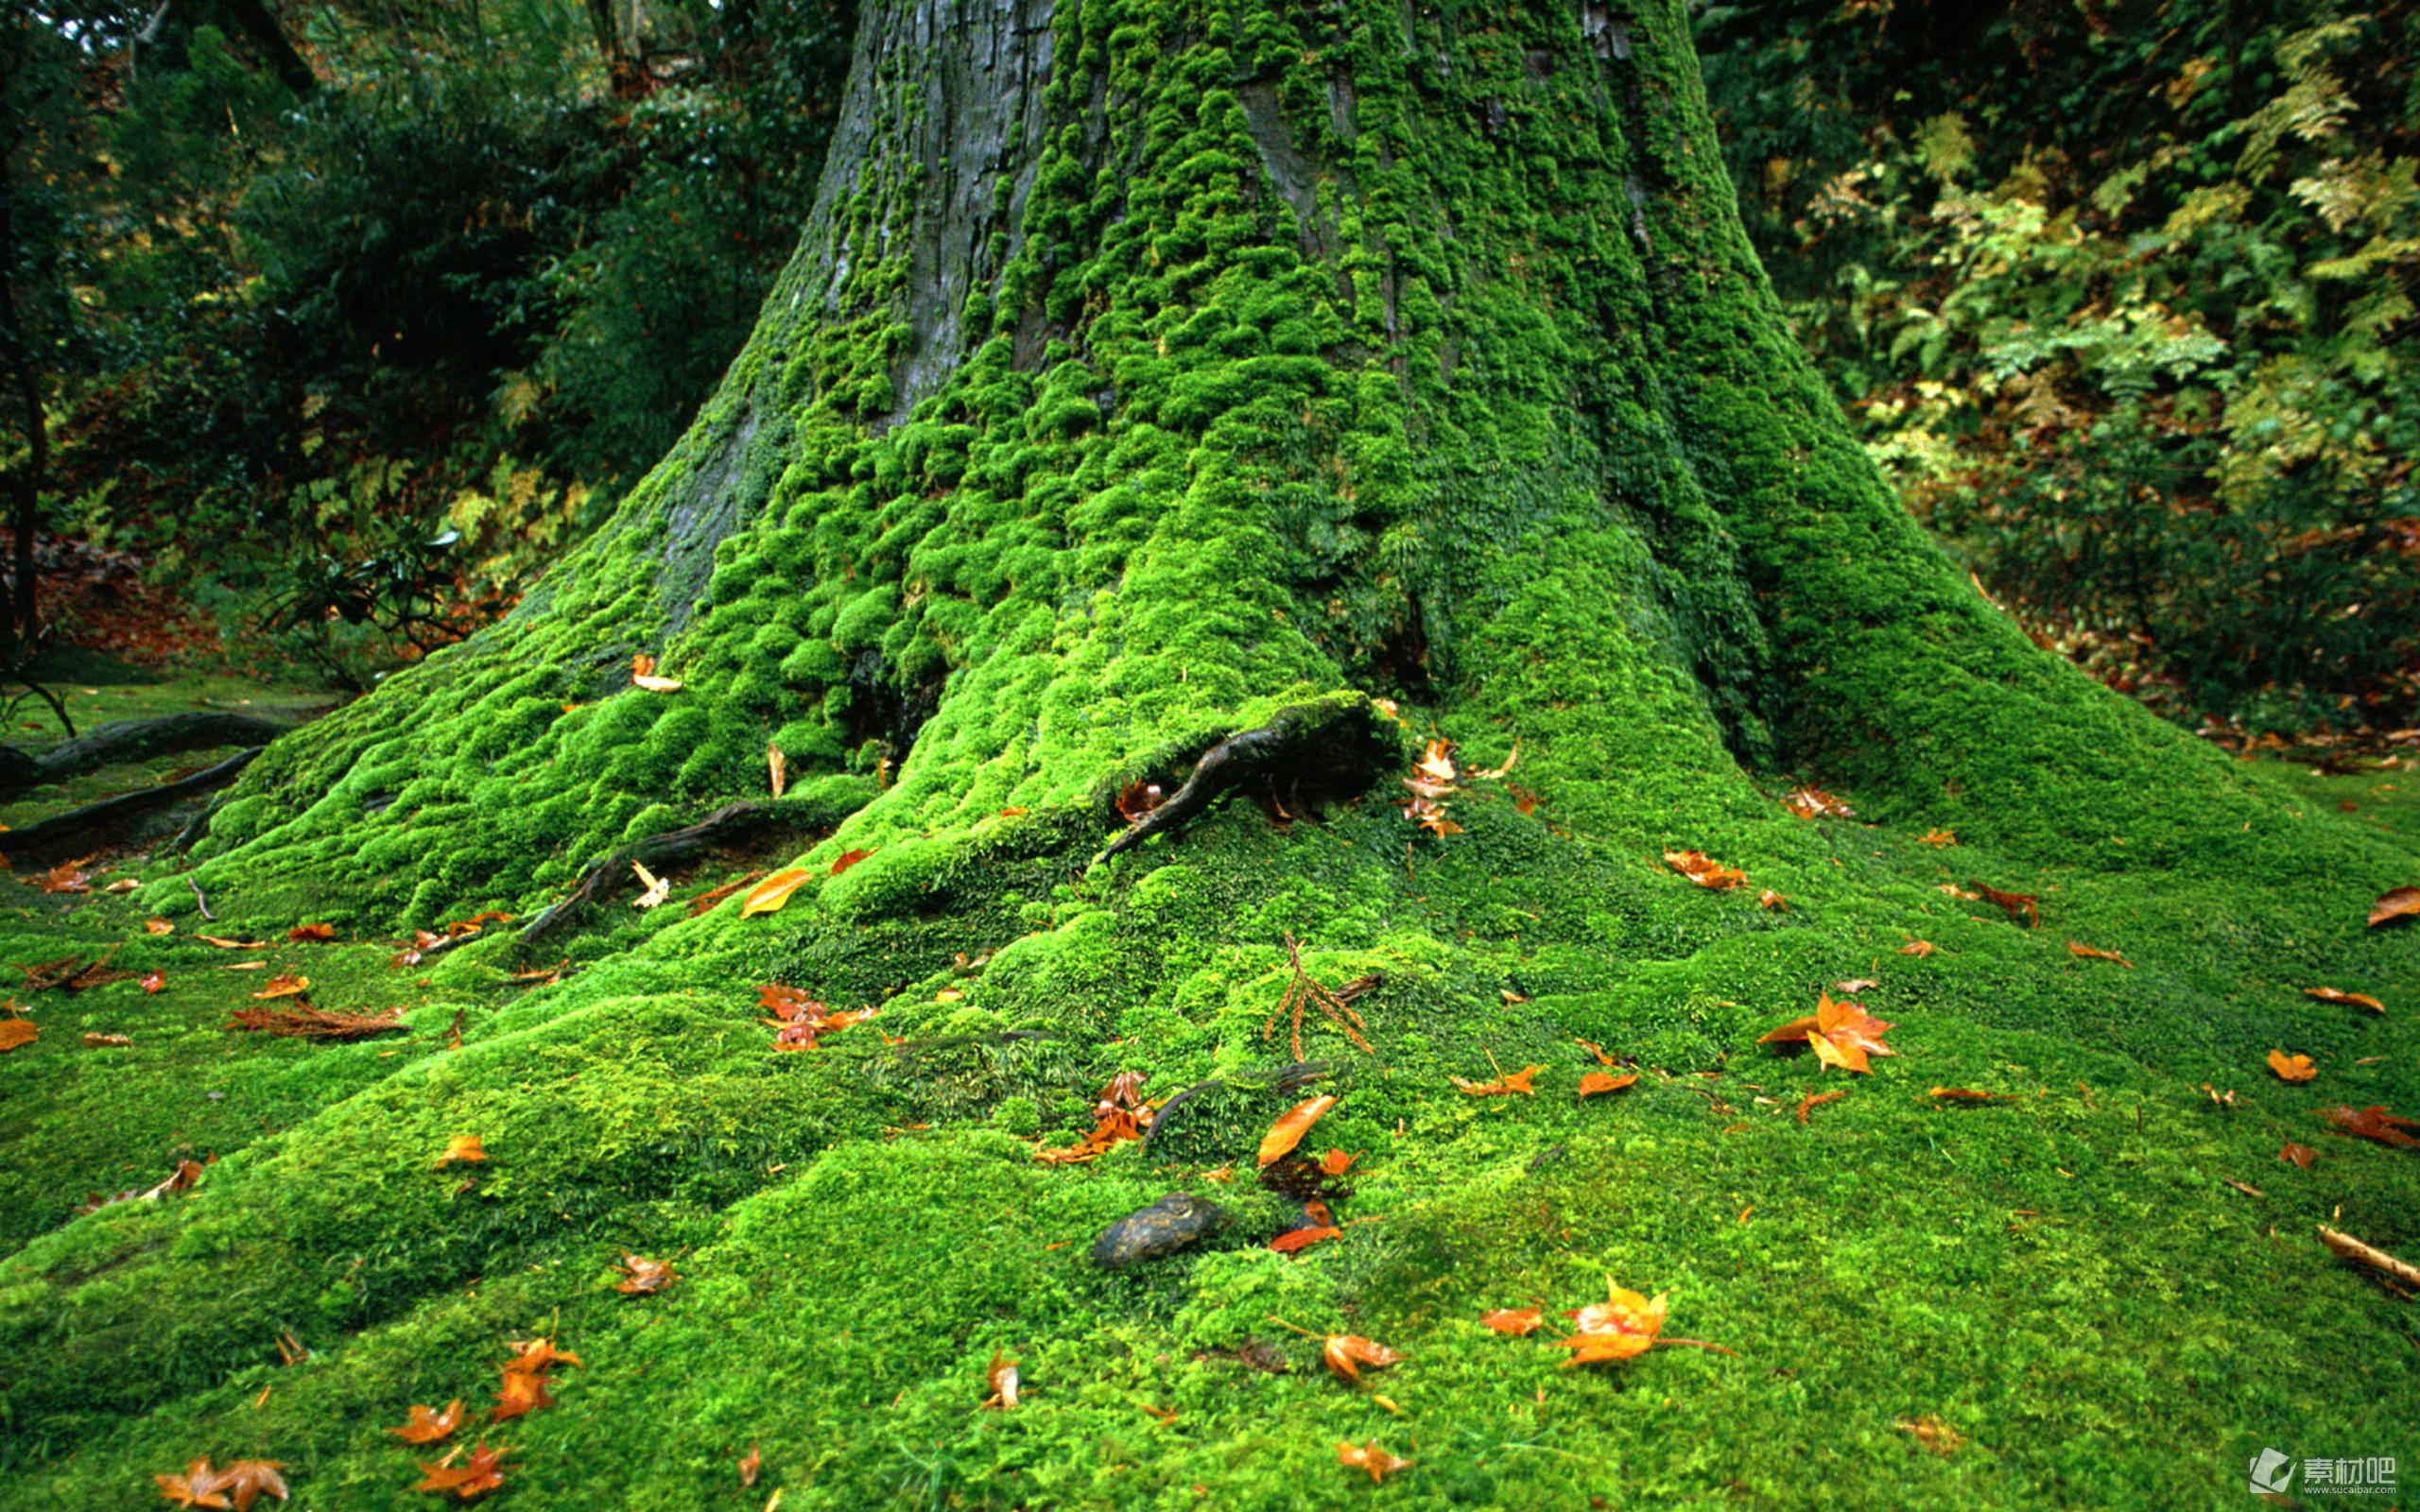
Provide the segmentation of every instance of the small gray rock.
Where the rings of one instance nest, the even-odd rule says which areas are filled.
[[[1183,1192],[1169,1194],[1156,1203],[1113,1223],[1099,1235],[1091,1252],[1094,1262],[1105,1269],[1117,1270],[1169,1255],[1188,1246],[1225,1223],[1227,1215],[1216,1203]]]

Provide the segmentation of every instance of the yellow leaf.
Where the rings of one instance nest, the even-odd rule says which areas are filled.
[[[813,873],[805,868],[786,868],[771,875],[759,884],[744,897],[742,910],[742,918],[780,911],[793,894]]]

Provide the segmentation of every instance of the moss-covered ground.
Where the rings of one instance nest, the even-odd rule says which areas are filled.
[[[582,1356],[543,1411],[494,1427],[516,1468],[494,1504],[553,1508],[970,1507],[2240,1506],[2252,1454],[2419,1457],[2411,1306],[2326,1256],[2315,1222],[2420,1254],[2420,1154],[2339,1137],[2316,1114],[2335,1102],[2420,1113],[2420,939],[2362,922],[2380,891],[2420,882],[2412,773],[2328,780],[2231,762],[2058,664],[1979,597],[1891,499],[1788,336],[1734,218],[1677,4],[1419,7],[1107,0],[1052,10],[1049,66],[981,226],[930,226],[920,130],[953,100],[959,29],[873,11],[841,144],[804,248],[720,397],[609,526],[492,628],[269,749],[182,864],[75,907],[27,892],[0,961],[109,947],[168,983],[32,996],[41,1040],[2,1057],[10,1252],[0,1263],[0,1508],[122,1505],[197,1454],[283,1460],[302,1505],[425,1505],[392,1427],[410,1404],[484,1400],[508,1340],[547,1333]],[[1455,797],[1442,839],[1406,821],[1392,771],[1362,800],[1282,826],[1241,799],[1104,863],[1115,793],[1311,699],[1412,752],[1433,736],[1510,775]],[[673,871],[673,903],[640,913],[627,891],[533,953],[504,932],[400,969],[388,935],[551,902],[601,853],[767,794],[769,743],[829,832],[799,853],[717,854]],[[1304,1051],[1340,1100],[1315,1143],[1359,1152],[1340,1237],[1289,1258],[1267,1247],[1289,1214],[1250,1177],[1259,1134],[1303,1090],[1264,1023],[1288,988],[1288,936],[1325,986],[1372,973],[1367,1056],[1314,1017]],[[1720,1345],[1581,1369],[1478,1325],[1489,1307],[1581,1308],[1607,1280],[1672,1297],[1671,1332]],[[225,1033],[256,972],[200,942],[196,887],[333,1010],[408,1009],[409,1040],[325,1046]],[[1111,1276],[1086,1259],[1104,1224],[1177,1188],[1226,1203],[1235,1222],[1196,1250]],[[1847,978],[1901,1053],[1858,1077],[1756,1043]],[[1111,1077],[1133,1072],[1155,1098],[1218,1080],[1092,1165],[1050,1167]],[[755,989],[778,982],[875,1017],[801,1053],[774,1052]],[[1377,1338],[1409,1357],[1354,1389],[1271,1319]],[[815,879],[771,916],[682,904],[754,867],[798,861]],[[68,1217],[82,1194],[160,1178],[182,1145],[218,1156],[194,1190]],[[1629,1091],[1581,1102],[1585,1038],[1642,1068]],[[1826,779],[1861,816],[1800,819],[1777,801],[1797,776]],[[1414,1465],[1376,1486],[1337,1463],[1338,1441],[1375,1438]],[[919,299],[959,289],[963,351],[924,351]],[[1745,889],[1706,892],[1662,864],[1679,847],[1746,868]],[[683,1279],[657,1296],[614,1290],[624,1252],[675,1260]],[[970,6],[964,26],[1028,63],[1041,35]],[[1536,1095],[1472,1098],[1452,1084],[1536,1064]],[[975,250],[948,276],[884,249],[926,237]],[[983,1408],[994,1351],[1017,1357],[1023,1403]],[[2038,894],[2036,929],[1960,892]],[[2313,986],[2376,994],[2385,1014],[2313,1001]],[[2314,1057],[2306,1086],[2271,1075],[2271,1049]],[[475,1133],[490,1159],[439,1167],[449,1140]],[[635,654],[682,690],[632,687]],[[2006,1098],[1940,1107],[1934,1086]]]
[[[1908,828],[1765,813],[1701,840],[1751,875],[1744,891],[1702,891],[1641,850],[1563,833],[1550,782],[1530,815],[1492,790],[1457,805],[1467,833],[1414,842],[1394,806],[1371,800],[1288,829],[1245,803],[1107,867],[1067,862],[1068,820],[1018,815],[942,865],[903,846],[808,888],[769,919],[681,908],[748,858],[684,872],[670,905],[583,935],[562,984],[512,986],[503,941],[400,968],[383,938],[285,943],[285,917],[228,921],[267,952],[145,934],[141,898],[16,896],[0,958],[102,948],[168,982],[19,995],[43,1038],[1,1058],[5,1507],[133,1506],[194,1455],[280,1459],[307,1507],[416,1506],[414,1454],[387,1435],[412,1402],[489,1401],[507,1341],[550,1333],[587,1363],[558,1377],[556,1405],[493,1430],[517,1468],[494,1504],[557,1508],[788,1507],[2238,1505],[2254,1453],[2420,1456],[2408,1402],[2420,1379],[2412,1308],[2319,1248],[2315,1223],[2420,1253],[2420,1154],[2340,1137],[2315,1112],[2330,1102],[2420,1112],[2420,960],[2410,934],[2361,922],[2420,820],[2420,773],[2241,769],[2240,783],[2281,819],[2245,877],[2028,863]],[[1287,933],[1328,986],[1374,971],[1368,1057],[1311,1019],[1305,1051],[1341,1099],[1312,1143],[1358,1152],[1341,1237],[1289,1258],[1266,1247],[1290,1214],[1250,1182],[1254,1142],[1300,1091],[1253,1077],[1293,1057],[1262,1029],[1284,988]],[[1725,1345],[1573,1370],[1546,1342],[1482,1330],[1486,1308],[1585,1306],[1606,1281],[1672,1295],[1671,1333]],[[235,955],[309,975],[323,1007],[409,1010],[410,1038],[325,1046],[222,1029],[266,972],[224,971]],[[1220,1200],[1236,1222],[1195,1251],[1111,1276],[1086,1259],[1104,1224],[1175,1189]],[[1847,976],[1900,1052],[1859,1078],[1754,1042]],[[1220,1074],[1231,1079],[1091,1166],[1045,1166],[1034,1147],[1073,1143],[1100,1082],[1139,1070],[1156,1097]],[[773,1054],[753,988],[779,979],[880,1014],[807,1053]],[[1377,1338],[1409,1357],[1354,1389],[1271,1318]],[[86,1194],[151,1184],[180,1157],[216,1155],[197,1190],[70,1216]],[[1639,1062],[1635,1087],[1582,1103],[1582,1037]],[[1941,890],[1973,878],[2042,897],[2039,929]],[[614,1291],[623,1251],[675,1258],[683,1280],[651,1297]],[[1378,1487],[1336,1463],[1337,1442],[1373,1438],[1414,1464]],[[1535,1063],[1536,1097],[1472,1098],[1450,1084]],[[1026,1395],[1013,1413],[982,1407],[994,1351],[1017,1359]],[[2285,1085],[2262,1062],[2272,1047],[2315,1057],[2317,1080]],[[2377,994],[2383,1016],[2305,997],[2315,985]],[[482,1135],[487,1164],[435,1166],[449,1138]],[[1997,1091],[2009,1102],[1942,1107],[1933,1086]],[[1907,1426],[1931,1419],[1964,1440],[1943,1453]],[[2133,969],[2069,954],[2070,939],[2124,953]],[[2289,1139],[2320,1151],[2308,1171],[2278,1159]],[[84,1031],[127,1034],[126,1048],[81,1049]]]

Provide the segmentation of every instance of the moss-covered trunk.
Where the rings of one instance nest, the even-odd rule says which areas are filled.
[[[769,742],[800,782],[897,771],[898,784],[862,816],[860,842],[956,833],[1001,808],[1095,808],[1113,781],[1289,702],[1345,690],[1399,700],[1411,721],[1483,746],[1519,737],[1570,824],[1648,837],[1760,805],[1753,782],[1795,772],[1855,786],[1873,810],[1913,813],[2048,854],[2107,838],[2070,794],[2125,763],[2172,792],[2212,780],[2178,739],[2034,653],[1902,515],[1789,339],[1734,217],[1677,8],[1453,6],[1435,12],[1025,3],[870,6],[851,89],[803,248],[717,400],[609,528],[496,628],[266,759],[205,841],[204,881],[426,924],[475,903],[527,904],[613,847],[763,791]],[[2179,825],[2110,859],[2163,860],[2196,831],[2204,797],[2150,800]],[[642,652],[687,686],[669,697],[631,688],[628,666]]]
[[[595,1411],[529,1420],[544,1505],[685,1505],[752,1436],[822,1504],[1164,1504],[1299,1505],[1330,1421],[1316,1378],[1253,1375],[1273,1310],[1318,1330],[1375,1317],[1433,1358],[1434,1494],[1474,1504],[1568,1504],[1568,1467],[1443,1435],[1508,1411],[1456,1308],[1685,1274],[1714,1318],[1688,1329],[1773,1354],[1801,1315],[1770,1300],[1881,1283],[1946,1300],[1934,1394],[1875,1411],[2020,1399],[2048,1426],[2006,1447],[2013,1485],[2072,1486],[2082,1424],[2113,1421],[2164,1321],[2118,1349],[2105,1293],[2072,1297],[2092,1326],[2005,1355],[1992,1320],[2038,1295],[2031,1260],[1967,1269],[1927,1235],[2076,1198],[2048,1145],[2121,1137],[2098,1100],[1973,1125],[1981,1147],[1877,1102],[1872,1146],[1827,1147],[1737,1083],[1691,1088],[1842,976],[1887,976],[1939,1081],[2130,1084],[2155,1101],[2256,1056],[2286,966],[2405,982],[2412,963],[2347,923],[2412,857],[2248,775],[2028,644],[1895,507],[1788,335],[1735,219],[1677,3],[904,2],[868,7],[849,101],[804,242],[717,399],[616,518],[499,626],[269,750],[216,821],[194,876],[224,917],[392,927],[544,905],[598,856],[768,791],[767,746],[786,756],[792,815],[828,829],[783,912],[600,909],[565,984],[502,998],[509,941],[457,949],[428,977],[470,1024],[461,1052],[417,1055],[227,1161],[178,1210],[79,1220],[0,1270],[0,1428],[70,1487],[233,1410],[266,1337],[296,1328],[332,1353],[322,1385],[259,1419],[374,1480],[372,1402],[459,1394],[444,1362],[559,1305],[596,1340]],[[1353,1241],[1293,1262],[1261,1247],[1284,1214],[1217,1181],[1310,1074],[1345,1095],[1320,1137],[1374,1153]],[[1180,1183],[1235,1205],[1223,1238],[1142,1280],[1098,1276],[1080,1257],[1100,1224]],[[1637,1473],[1718,1497],[1704,1424],[1772,1420],[1765,1363],[1698,1382],[1688,1420],[1619,1439]],[[2054,1237],[2062,1279],[2111,1263],[2093,1243],[2156,1246],[2155,1264],[2235,1279],[2124,1184]],[[1070,1143],[1109,1075],[1129,1070],[1178,1103],[1154,1139],[1079,1170],[1037,1166],[1021,1140]],[[1205,750],[1223,747],[1236,790],[1106,860],[1129,783],[1180,784]],[[1314,1012],[1301,1067],[1274,1011],[1291,981],[1289,936],[1326,987],[1366,974],[1367,1054]],[[770,1053],[752,988],[778,980],[879,1017],[802,1055]],[[1140,1501],[1072,1469],[1136,1426],[1130,1398],[1189,1403],[1196,1447],[1128,1446]],[[700,1246],[652,1332],[597,1280],[621,1247]],[[1675,1075],[1624,1105],[1571,1102],[1580,1035]],[[1000,1344],[1028,1350],[1037,1411],[985,1418],[960,1364]],[[1461,756],[1443,826],[1413,823],[1394,761],[1436,738]],[[1857,1361],[1903,1358],[1889,1323],[1789,1390],[1880,1400]],[[1617,1382],[1564,1373],[1593,1407],[1537,1435],[1581,1459],[1616,1420]],[[1545,1066],[1537,1103],[1458,1094],[1494,1058]],[[1747,867],[1746,889],[1702,891],[1663,866],[1667,847]],[[2029,933],[1972,899],[1970,879],[2042,895],[2049,925]],[[1776,798],[1802,779],[1842,793],[1869,824],[1793,816]],[[473,1129],[495,1160],[473,1194],[426,1160]],[[2166,961],[2079,979],[2071,934]],[[2104,1504],[2162,1484],[2151,1418]],[[1876,1462],[1844,1500],[1903,1501],[1910,1468]],[[1797,1202],[1770,1248],[1731,1212]],[[579,1457],[610,1435],[648,1486]],[[2350,1050],[2361,1029],[2335,1018],[2299,1042]],[[167,1328],[177,1347],[127,1363],[117,1350]],[[139,901],[189,918],[184,878]],[[636,655],[681,689],[632,686]],[[677,875],[683,897],[739,867]]]

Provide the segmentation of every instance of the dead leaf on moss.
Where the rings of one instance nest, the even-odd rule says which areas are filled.
[[[422,1404],[411,1404],[407,1410],[407,1421],[404,1426],[385,1430],[406,1442],[417,1445],[440,1441],[448,1436],[458,1428],[464,1413],[464,1400],[457,1397],[441,1411]]]
[[[1826,993],[1821,993],[1817,1014],[1794,1020],[1760,1037],[1758,1043],[1809,1042],[1822,1064],[1870,1074],[1869,1054],[1895,1055],[1880,1038],[1894,1025],[1869,1016],[1858,1002],[1833,999]]]
[[[1331,1225],[1310,1225],[1285,1232],[1270,1242],[1269,1247],[1280,1253],[1290,1254],[1298,1252],[1314,1245],[1341,1235],[1341,1228]]]
[[[2035,927],[2039,922],[2038,896],[1999,890],[1977,880],[1970,879],[1968,885],[1976,890],[1976,894],[2000,907],[2013,920],[2028,928]]]
[[[255,999],[270,999],[306,993],[312,985],[308,976],[280,974],[270,979],[262,989],[250,995]]]
[[[1796,1107],[1794,1111],[1797,1121],[1804,1125],[1808,1125],[1811,1108],[1846,1096],[1848,1091],[1844,1089],[1823,1092],[1808,1092]]]
[[[1258,1144],[1256,1164],[1263,1169],[1291,1152],[1308,1130],[1340,1100],[1334,1095],[1320,1095],[1303,1100],[1279,1117]]]
[[[772,796],[779,799],[785,793],[786,785],[786,762],[785,754],[776,745],[769,743],[767,749],[769,789]]]
[[[1582,1099],[1595,1095],[1620,1091],[1637,1082],[1639,1078],[1635,1072],[1618,1075],[1603,1071],[1586,1073],[1578,1085],[1578,1096]]]
[[[2381,1013],[2385,1012],[2383,1003],[2370,995],[2346,991],[2332,988],[2305,988],[2305,995],[2320,1001],[2364,1007],[2374,1012]]]
[[[1921,1447],[1945,1456],[1954,1452],[1965,1443],[1965,1437],[1935,1416],[1927,1415],[1917,1419],[1894,1421],[1893,1426],[1913,1435]]]
[[[633,859],[632,869],[645,889],[632,904],[639,910],[652,910],[667,900],[671,884],[669,879],[653,874],[642,864]]]
[[[235,1008],[227,1028],[232,1031],[258,1031],[285,1037],[350,1041],[385,1034],[408,1032],[400,1021],[401,1007],[385,1016],[359,1016],[330,1012],[304,1004],[289,1008]]]
[[[1479,1320],[1483,1326],[1496,1332],[1510,1336],[1525,1336],[1534,1332],[1543,1325],[1543,1311],[1532,1307],[1518,1310],[1498,1309],[1486,1312]]]
[[[2291,1083],[2307,1082],[2315,1078],[2317,1072],[2311,1057],[2301,1055],[2289,1057],[2279,1050],[2273,1049],[2267,1055],[2267,1063],[2279,1079]]]
[[[486,1162],[489,1158],[482,1146],[482,1136],[475,1134],[452,1137],[435,1164],[441,1168],[453,1161]]]
[[[793,893],[810,878],[812,873],[804,868],[782,869],[767,877],[749,892],[743,901],[741,918],[777,912],[785,906]]]
[[[2367,919],[2367,926],[2373,928],[2408,919],[2420,912],[2420,886],[2407,886],[2393,888],[2383,893],[2375,901]]]
[[[130,1037],[122,1034],[93,1032],[87,1032],[82,1037],[83,1046],[88,1049],[130,1046],[132,1042]],[[0,1040],[5,1040],[5,1025],[0,1025]],[[0,1044],[0,1048],[6,1048],[6,1044]]]
[[[2420,1121],[2391,1114],[2382,1105],[2373,1105],[2357,1110],[2346,1105],[2335,1105],[2319,1109],[2319,1116],[2353,1136],[2394,1146],[2420,1148],[2420,1139],[2413,1138],[2410,1130],[2420,1130]]]
[[[1357,1447],[1346,1441],[1340,1441],[1337,1446],[1340,1464],[1349,1469],[1367,1470],[1374,1484],[1382,1483],[1385,1476],[1412,1467],[1414,1462],[1395,1456],[1383,1449],[1374,1439],[1365,1445]]]
[[[2290,1163],[2306,1170],[2309,1169],[2318,1153],[2314,1148],[2286,1140],[2279,1155],[2280,1162]]]
[[[20,1018],[0,1020],[0,1052],[7,1052],[36,1041],[39,1032],[37,1026],[29,1021]]]
[[[1504,1074],[1498,1066],[1499,1075],[1493,1081],[1483,1083],[1471,1081],[1458,1076],[1449,1076],[1455,1087],[1465,1095],[1481,1097],[1509,1095],[1516,1093],[1527,1096],[1535,1096],[1535,1091],[1530,1079],[1544,1067],[1532,1063],[1517,1073]]]
[[[2109,961],[2130,970],[2135,965],[2119,953],[2104,950],[2071,940],[2066,943],[2067,950],[2073,956]]]
[[[1898,954],[1921,958],[1927,957],[1936,952],[1937,947],[1928,940],[1910,938],[1908,942],[1898,949]]]
[[[1668,850],[1663,853],[1666,864],[1699,886],[1714,890],[1727,890],[1744,884],[1747,879],[1744,870],[1726,867],[1701,851],[1693,850]]]
[[[1009,1411],[1016,1408],[1020,1399],[1021,1378],[1015,1360],[996,1349],[987,1370],[987,1382],[992,1394],[981,1403],[982,1407]]]
[[[166,935],[174,932],[175,926],[172,922],[164,919],[155,917],[146,920],[145,926],[147,933],[156,936]]]
[[[662,1291],[679,1278],[671,1262],[648,1259],[626,1251],[622,1263],[617,1268],[625,1273],[625,1280],[616,1284],[615,1291],[631,1295],[648,1295]]]
[[[1331,1370],[1343,1379],[1356,1383],[1360,1383],[1359,1366],[1385,1367],[1408,1358],[1400,1352],[1362,1336],[1352,1334],[1331,1335],[1323,1339],[1322,1359]]]
[[[286,938],[291,942],[321,942],[334,940],[336,931],[332,923],[319,922],[294,926],[287,931]]]
[[[1955,847],[1959,842],[1953,830],[1935,828],[1919,837],[1919,843],[1939,847]]]
[[[481,1440],[464,1465],[451,1466],[452,1454],[437,1463],[420,1463],[424,1478],[411,1489],[451,1493],[463,1502],[474,1501],[500,1487],[505,1483],[501,1459],[513,1451],[506,1446],[492,1450]]]

